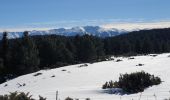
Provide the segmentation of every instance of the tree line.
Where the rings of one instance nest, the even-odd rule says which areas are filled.
[[[0,43],[0,81],[2,82],[6,80],[3,76],[7,77],[17,76],[37,71],[41,69],[51,68],[55,68],[67,65],[90,62],[102,61],[107,57],[113,55],[134,55],[138,54],[159,53],[170,52],[170,29],[168,28],[166,29],[160,29],[146,30],[136,31],[121,35],[113,37],[101,38],[89,35],[79,36],[80,35],[66,37],[66,36],[49,35],[37,36],[29,36],[29,32],[24,32],[22,38],[12,39],[8,39],[8,33],[6,32],[3,33],[3,37]]]
[[[161,53],[170,52],[170,28],[166,28],[164,29],[159,29],[145,30],[130,32],[131,33],[121,35],[114,37],[105,38],[104,41],[105,47],[104,47],[106,51],[104,52],[108,55],[117,55],[136,54],[140,54],[157,53]]]

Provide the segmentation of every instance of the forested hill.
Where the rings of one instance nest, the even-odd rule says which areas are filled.
[[[24,36],[21,38],[8,40],[7,35],[9,33],[4,33],[2,41],[0,43],[0,81],[3,82],[7,80],[7,78],[34,72],[41,69],[48,68],[55,68],[63,66],[68,65],[87,62],[93,62],[105,60],[106,57],[113,55],[129,55],[140,54],[159,53],[170,52],[170,30],[168,27],[167,29],[163,29],[145,30],[133,32],[113,37],[105,38],[101,38],[93,36],[85,35],[80,37],[79,35],[70,37],[53,35],[35,36],[31,36],[33,37],[28,36],[28,32],[24,32]]]
[[[130,53],[140,54],[157,53],[170,52],[170,28],[164,28],[166,29],[161,29],[145,30],[130,32],[130,33],[117,36],[116,37],[106,38],[104,44],[105,42],[105,53],[109,55],[120,55]]]

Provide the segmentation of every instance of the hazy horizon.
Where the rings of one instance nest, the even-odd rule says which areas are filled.
[[[90,24],[78,25],[74,25],[67,27],[69,26],[57,27],[57,25],[49,25],[43,26],[43,24],[41,28],[41,26],[35,27],[37,26],[32,26],[18,27],[0,28],[0,32],[5,32],[3,31],[11,32],[15,32],[30,31],[36,30],[39,31],[43,31],[53,29],[64,28],[69,29],[75,27],[91,26],[99,26],[107,30],[115,28],[115,29],[122,30],[132,31],[138,29],[142,30],[143,29],[149,29],[164,28],[170,28],[170,21],[159,21],[145,22],[140,21],[136,22],[117,22],[101,24]]]
[[[0,30],[3,31],[29,30],[36,29],[41,29],[39,30],[58,28],[64,27],[68,28],[76,26],[84,26],[88,25],[93,26],[101,26],[111,24],[130,23],[149,23],[170,22],[170,15],[169,11],[170,7],[169,8],[170,1],[168,0],[163,1],[159,0],[125,0],[127,1],[121,0],[83,0],[85,1],[77,0],[42,0],[31,0],[27,1],[23,0],[14,0],[16,1],[4,0],[6,1],[1,1],[0,6],[0,10],[1,14],[0,19]]]

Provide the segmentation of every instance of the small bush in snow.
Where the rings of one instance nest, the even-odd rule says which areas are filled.
[[[26,93],[22,92],[20,93],[16,92],[12,92],[14,93],[10,93],[9,95],[0,95],[0,100],[36,100],[31,97],[33,96],[28,94],[30,93]],[[40,96],[39,95],[39,100],[46,100],[46,98],[44,98]]]
[[[52,78],[56,76],[54,75],[51,76]]]
[[[116,62],[119,62],[124,60],[118,59],[117,58]]]
[[[103,89],[112,88],[119,88],[124,89],[122,90],[128,93],[132,93],[143,92],[145,88],[148,88],[150,86],[157,85],[161,83],[161,79],[158,77],[153,76],[155,75],[150,75],[150,74],[143,71],[139,72],[137,72],[129,74],[123,74],[123,75],[121,74],[119,78],[119,81],[117,82],[118,81],[112,82],[113,81],[107,82],[102,86]]]
[[[7,87],[8,85],[9,84],[5,84],[4,87]]]
[[[83,65],[78,66],[80,67],[87,67],[89,65],[87,64],[83,64]]]
[[[134,57],[129,57],[131,58],[127,58],[130,60],[135,59]]]
[[[144,64],[137,64],[139,65],[135,65],[138,66],[144,66]]]
[[[90,100],[90,98],[86,98],[85,100]]]
[[[73,98],[68,97],[64,100],[73,100]]]
[[[170,98],[168,99],[163,99],[166,100],[170,100]]]
[[[114,82],[112,81],[108,81],[110,82],[106,82],[102,87],[102,89],[110,88],[114,88]]]
[[[68,71],[65,69],[61,70],[64,71]]]
[[[41,73],[38,73],[34,74],[34,76],[38,76],[43,74]]]
[[[45,100],[47,99],[41,96],[39,96],[39,100]]]
[[[155,57],[159,55],[153,54],[149,55],[153,57]]]
[[[2,96],[1,94],[0,99],[1,100],[35,100],[33,99],[32,99],[30,95],[28,94],[30,93],[24,93],[12,92],[14,93],[9,93],[11,94],[7,95]]]

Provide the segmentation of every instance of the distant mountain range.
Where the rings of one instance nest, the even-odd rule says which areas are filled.
[[[70,36],[74,36],[78,34],[78,35],[82,35],[87,34],[100,37],[104,38],[105,37],[110,37],[122,34],[129,32],[125,30],[121,30],[113,28],[107,29],[102,27],[96,26],[85,26],[83,27],[74,27],[69,29],[63,28],[53,29],[45,31],[40,31],[32,30],[34,31],[29,31],[29,33],[31,36],[40,35],[49,35],[53,34],[57,35]],[[17,38],[22,37],[23,33],[24,32],[9,32],[8,34],[8,38],[12,39],[13,38]],[[0,38],[2,38],[2,31],[0,34]]]

